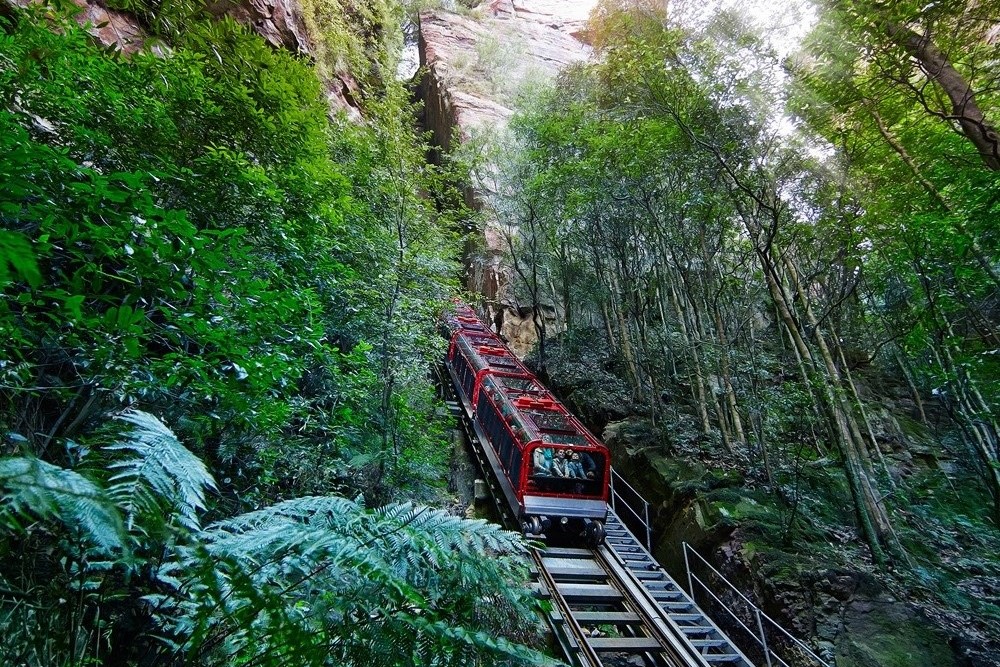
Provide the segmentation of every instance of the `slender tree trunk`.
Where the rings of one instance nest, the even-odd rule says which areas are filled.
[[[921,35],[909,28],[892,22],[886,22],[884,26],[886,33],[906,50],[909,55],[915,59],[928,79],[938,84],[947,96],[951,104],[951,112],[949,118],[957,121],[964,135],[976,149],[985,166],[992,170],[1000,170],[1000,136],[979,106],[971,85],[954,67],[948,58],[933,42],[929,34]]]
[[[884,545],[889,544],[892,536],[891,525],[861,461],[861,455],[854,440],[841,402],[833,385],[836,375],[835,370],[824,379],[822,389],[826,410],[832,421],[831,436],[839,448],[845,472],[855,505],[859,523],[874,558],[880,564],[884,564],[886,560]],[[754,228],[749,229],[756,240],[757,251],[770,293],[792,341],[803,359],[812,362],[813,356],[807,344],[800,334],[797,319],[792,313],[784,291],[778,282],[776,265],[771,258],[771,244],[762,247],[759,234],[753,234]],[[828,349],[823,359],[828,371],[833,365]],[[821,331],[816,340],[823,340]]]
[[[680,332],[690,359],[694,382],[695,400],[702,428],[702,432],[705,437],[710,437],[712,430],[707,408],[707,400],[704,377],[700,359],[692,342],[687,323],[687,318],[674,285],[670,282],[669,291],[677,318]]]

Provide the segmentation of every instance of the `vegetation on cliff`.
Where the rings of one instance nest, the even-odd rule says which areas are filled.
[[[97,45],[85,31],[50,6],[10,11],[0,18],[0,512],[0,662],[7,664],[501,664],[539,661],[538,655],[496,637],[529,638],[520,538],[410,503],[442,500],[450,423],[439,410],[430,377],[444,345],[434,331],[436,314],[456,288],[454,221],[461,209],[438,210],[434,202],[459,200],[448,192],[451,174],[423,163],[425,148],[413,132],[407,91],[390,77],[365,90],[363,125],[332,117],[311,63],[270,47],[231,20],[205,19],[200,4],[143,4],[157,50],[125,56]],[[379,41],[368,44],[351,58],[372,57]]]

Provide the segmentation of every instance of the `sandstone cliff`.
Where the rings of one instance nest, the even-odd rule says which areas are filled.
[[[283,49],[308,57],[315,56],[316,37],[310,34],[306,24],[303,7],[299,0],[216,0],[206,5],[206,10],[217,19],[227,15],[259,34],[273,48]],[[134,14],[109,8],[103,0],[70,0],[81,9],[76,18],[102,45],[116,48],[125,53],[130,54],[145,48],[160,51],[164,48],[160,40],[152,38],[142,20]],[[326,77],[327,96],[332,111],[343,111],[356,120],[360,115],[356,101],[358,86],[352,74],[346,71],[336,71]],[[0,0],[0,11],[5,7],[26,7],[32,4],[43,4],[45,0]]]
[[[446,151],[452,147],[454,137],[465,142],[501,130],[511,115],[513,100],[520,86],[554,78],[563,67],[588,59],[592,50],[586,44],[585,25],[595,0],[572,2],[553,0],[491,0],[464,14],[444,11],[427,12],[420,16],[419,56],[424,73],[418,92],[425,105],[425,125],[432,135],[434,143]],[[489,313],[518,354],[525,355],[536,341],[531,309],[515,303],[510,292],[510,279],[501,263],[503,243],[495,224],[487,223],[480,250],[466,254],[466,288],[483,295]],[[472,199],[481,203],[487,185],[474,183]],[[544,307],[542,315],[551,319],[555,305]]]

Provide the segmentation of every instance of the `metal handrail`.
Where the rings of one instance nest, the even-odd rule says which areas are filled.
[[[647,551],[652,551],[651,540],[651,528],[649,518],[649,513],[650,503],[612,467],[609,486],[611,506],[613,511],[619,515],[619,506],[616,500],[620,500],[621,504],[639,521],[641,522],[645,530],[645,543]],[[637,499],[643,504],[643,511],[642,515],[634,508],[627,501],[616,489],[615,482],[616,477],[619,481],[619,486],[624,485],[632,494]]]
[[[807,654],[823,667],[831,667],[831,665],[819,657],[803,642],[792,635],[763,611],[703,557],[687,542],[682,542],[689,593],[693,601],[695,597],[693,582],[697,582],[706,593],[723,609],[762,647],[767,663],[767,667],[772,667],[772,657],[782,665],[788,667],[788,663],[768,647],[763,622],[765,620],[799,648]],[[692,572],[688,557],[689,553],[693,554],[752,609],[754,613],[759,635],[751,630],[736,614],[731,608],[710,590],[706,582]]]

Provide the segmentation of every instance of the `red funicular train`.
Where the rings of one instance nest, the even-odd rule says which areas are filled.
[[[457,305],[454,313],[445,317],[451,340],[446,364],[460,400],[512,511],[519,520],[525,533],[534,535],[559,533],[595,546],[604,540],[611,463],[608,451],[527,369],[498,336],[482,323],[470,306]]]

